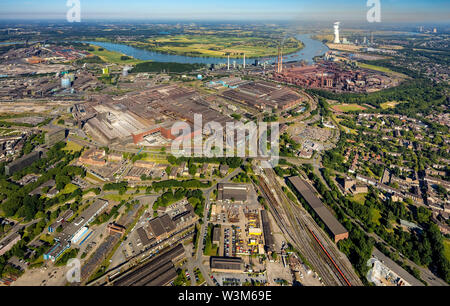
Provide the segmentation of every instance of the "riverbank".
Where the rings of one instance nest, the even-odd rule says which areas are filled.
[[[178,35],[167,37],[167,36],[148,39],[144,41],[122,41],[110,40],[102,38],[96,39],[95,42],[109,43],[125,45],[139,49],[162,54],[192,57],[225,59],[229,56],[234,59],[243,59],[245,53],[246,59],[254,59],[266,57],[273,57],[278,55],[278,45],[271,40],[265,38],[253,37],[233,37],[211,36],[189,35]],[[293,54],[300,51],[304,48],[304,44],[298,39],[292,37],[285,40],[283,50],[285,55]]]
[[[191,64],[204,64],[208,65],[213,64],[225,64],[228,60],[225,58],[209,57],[195,57],[178,55],[162,54],[158,52],[140,49],[122,44],[118,44],[106,42],[92,41],[80,41],[80,42],[93,45],[134,58],[137,60],[145,61],[164,62]],[[316,56],[322,55],[329,50],[328,47],[321,42],[312,39],[308,33],[295,36],[297,40],[301,41],[304,46],[302,50],[287,55],[283,55],[284,62],[295,61],[304,61],[308,63],[313,63]],[[277,56],[269,57],[256,58],[261,62],[275,63],[277,60]],[[230,62],[239,65],[243,65],[243,58],[230,58]],[[250,64],[250,59],[245,63]]]

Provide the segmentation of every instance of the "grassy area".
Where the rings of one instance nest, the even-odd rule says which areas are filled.
[[[399,104],[403,102],[391,101],[389,102],[387,102],[380,104],[380,107],[383,109],[389,109],[394,108]]]
[[[151,154],[143,159],[141,160],[145,161],[152,162],[159,164],[168,164],[168,163],[167,159],[162,157],[163,156],[153,155],[155,154]]]
[[[150,38],[145,42],[131,41],[126,42],[126,44],[136,47],[164,53],[190,56],[211,57],[226,57],[228,53],[232,57],[243,57],[244,52],[247,58],[273,56],[277,55],[278,49],[278,45],[273,39],[250,36],[244,36],[198,35],[183,35],[165,36]],[[288,38],[285,42],[284,54],[292,53],[302,49],[304,44],[293,38]]]
[[[42,234],[39,238],[39,240],[41,240],[50,243],[48,244],[52,244],[54,240],[53,236],[49,234]]]
[[[78,187],[75,185],[71,183],[70,183],[66,185],[62,191],[61,189],[61,194],[69,194],[75,191]]]
[[[212,238],[214,228],[213,224],[208,224],[207,234],[205,247],[204,251],[204,255],[209,256],[217,256],[218,254],[218,246],[212,243]]]
[[[105,183],[103,182],[105,181],[101,180],[95,176],[88,172],[86,175],[86,178],[94,182],[99,183]]]
[[[56,262],[55,265],[56,266],[60,267],[66,265],[68,261],[72,258],[76,258],[77,254],[78,256],[79,249],[67,249],[60,257]]]
[[[203,284],[205,281],[205,280],[201,272],[197,267],[194,271],[194,274],[198,277],[198,281],[196,281],[196,284],[199,285]]]
[[[336,105],[332,107],[335,110],[341,112],[346,112],[357,111],[366,110],[366,108],[360,105],[356,104],[339,104],[341,105]]]
[[[380,225],[380,221],[379,221],[381,217],[381,214],[379,210],[375,209],[372,208],[370,211],[372,222],[376,224],[376,225]]]
[[[135,59],[130,57],[126,60],[122,60],[121,57],[126,55],[117,52],[109,51],[103,48],[94,45],[90,45],[91,48],[94,48],[94,51],[89,52],[99,57],[104,61],[110,63],[123,64],[127,64],[132,65],[137,64],[143,62],[143,61]]]
[[[66,151],[78,152],[82,150],[83,146],[80,145],[72,141],[67,141],[65,148],[62,149]]]
[[[347,133],[355,135],[358,135],[358,131],[354,129],[351,129],[345,126],[339,124],[339,122],[343,121],[345,119],[339,118],[337,118],[333,116],[333,117],[340,128],[342,130],[346,132]]]
[[[123,200],[127,201],[133,196],[129,194],[120,195],[118,194],[108,194],[110,195],[105,195],[103,198],[106,200],[119,202]]]
[[[388,68],[384,67],[378,66],[362,63],[358,63],[358,66],[361,68],[368,69],[385,73],[395,73],[395,72]]]
[[[444,239],[444,250],[445,256],[449,261],[450,259],[450,239],[446,238],[448,239]]]
[[[359,204],[364,205],[366,197],[367,194],[365,193],[361,193],[363,194],[358,194],[351,197],[351,200]]]
[[[184,269],[179,269],[177,272],[178,275],[176,279],[174,280],[173,285],[176,286],[189,286],[190,284],[190,280],[189,282],[186,276],[186,270]]]

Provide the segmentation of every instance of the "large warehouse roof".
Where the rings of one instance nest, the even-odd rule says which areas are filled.
[[[314,192],[307,182],[297,176],[288,178],[291,183],[307,202],[332,233],[335,236],[343,234],[348,232],[331,213],[324,205],[320,199],[314,194]]]
[[[243,201],[241,202],[247,201],[248,191],[248,186],[244,184],[224,184],[220,183],[222,184],[218,184],[218,200],[229,200],[233,199],[236,201]]]
[[[210,261],[211,259],[210,265],[211,269],[222,270],[232,270],[236,271],[241,270],[243,271],[243,262],[242,258],[236,257],[211,257]]]

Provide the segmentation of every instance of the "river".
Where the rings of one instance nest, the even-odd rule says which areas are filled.
[[[140,60],[160,62],[169,62],[195,64],[219,64],[228,62],[226,58],[204,57],[193,57],[177,55],[164,54],[120,44],[106,42],[86,41],[82,41],[83,43],[87,43],[101,47],[107,50],[117,52],[134,58]],[[314,57],[322,55],[330,49],[320,41],[312,39],[310,34],[303,34],[295,36],[298,40],[302,41],[304,45],[303,49],[294,53],[282,56],[285,62],[292,61],[298,61],[303,60],[311,64]],[[257,59],[261,62],[267,61],[270,63],[275,63],[278,57],[266,57]],[[243,59],[230,58],[230,64],[232,65],[234,60],[238,64],[243,64]],[[250,64],[254,63],[255,59],[246,59],[246,64]]]

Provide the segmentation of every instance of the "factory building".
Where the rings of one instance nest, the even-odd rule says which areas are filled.
[[[70,248],[70,243],[69,243],[65,241],[64,243],[58,242],[51,248],[49,252],[45,253],[43,256],[44,260],[50,260],[54,262],[55,262],[58,257],[62,255],[63,252],[69,248]]]
[[[54,239],[56,243],[48,252],[44,254],[44,260],[49,260],[56,261],[59,256],[66,250],[72,246],[70,245],[76,244],[80,245],[84,243],[90,236],[92,232],[87,226],[108,206],[109,202],[105,200],[98,199],[86,209],[82,212],[81,216],[77,218],[72,222],[66,226],[62,232],[56,237]]]
[[[244,273],[244,264],[242,258],[238,257],[211,257],[210,260],[210,264],[211,272],[234,273]]]
[[[73,216],[74,212],[70,209],[62,213],[60,217],[52,224],[48,227],[48,232],[51,233],[56,232],[57,228],[61,226],[63,226],[64,222],[65,222]]]
[[[218,111],[211,108],[209,103],[195,90],[180,87],[176,85],[158,85],[148,89],[134,94],[129,94],[118,102],[113,99],[101,99],[84,108],[77,109],[73,114],[76,119],[86,122],[85,126],[89,133],[103,143],[136,143],[145,142],[152,145],[161,145],[175,139],[179,135],[171,131],[173,123],[182,121],[190,125],[191,129],[186,137],[192,138],[197,133],[202,131],[193,132],[195,114],[202,114],[204,122],[217,122],[223,125],[230,119]]]
[[[165,215],[161,217],[159,217],[154,219],[149,222],[149,233],[151,238],[155,238],[158,241],[164,239],[172,234],[175,229],[175,225],[169,215]]]
[[[201,130],[193,131],[191,132],[187,135],[181,136],[181,134],[177,135],[173,135],[171,130],[173,124],[171,123],[166,123],[166,124],[153,127],[149,129],[145,129],[134,133],[132,133],[133,141],[136,144],[142,141],[144,141],[144,137],[159,134],[166,139],[170,140],[174,140],[178,138],[181,140],[187,139],[191,139],[196,135],[201,134]]]
[[[17,159],[11,163],[5,166],[5,174],[7,175],[11,175],[15,173],[20,171],[29,166],[39,159],[41,156],[42,151],[35,151],[31,153],[23,156],[23,157]]]
[[[186,228],[192,225],[198,218],[195,214],[194,210],[191,204],[185,204],[185,210],[176,215],[171,218],[168,214],[153,219],[149,221],[147,226],[141,227],[137,229],[137,233],[141,241],[144,246],[154,243],[159,242],[175,234],[180,231],[180,229]]]
[[[177,276],[175,267],[175,263],[185,256],[185,251],[181,243],[174,247],[167,250],[163,250],[161,255],[158,256],[147,263],[136,268],[131,271],[128,271],[116,277],[113,281],[112,286],[168,286]]]
[[[222,184],[218,184],[218,195],[217,200],[220,201],[225,201],[227,200],[242,203],[246,202],[248,197],[248,186],[244,184],[236,184],[220,183]]]
[[[240,85],[238,89],[231,89],[221,93],[224,98],[262,110],[270,109],[275,110],[286,110],[294,107],[300,104],[304,101],[304,98],[294,91],[285,87],[279,87],[271,83],[262,81],[250,82]],[[282,73],[280,70],[277,75]]]
[[[106,164],[106,154],[104,150],[101,150],[91,149],[86,151],[79,157],[79,161],[81,164],[85,164],[95,166],[105,166]]]
[[[340,240],[348,238],[349,233],[339,222],[322,202],[314,193],[311,186],[305,181],[296,175],[295,177],[288,178],[290,184],[294,187],[298,194],[300,194],[324,224],[336,243]]]

